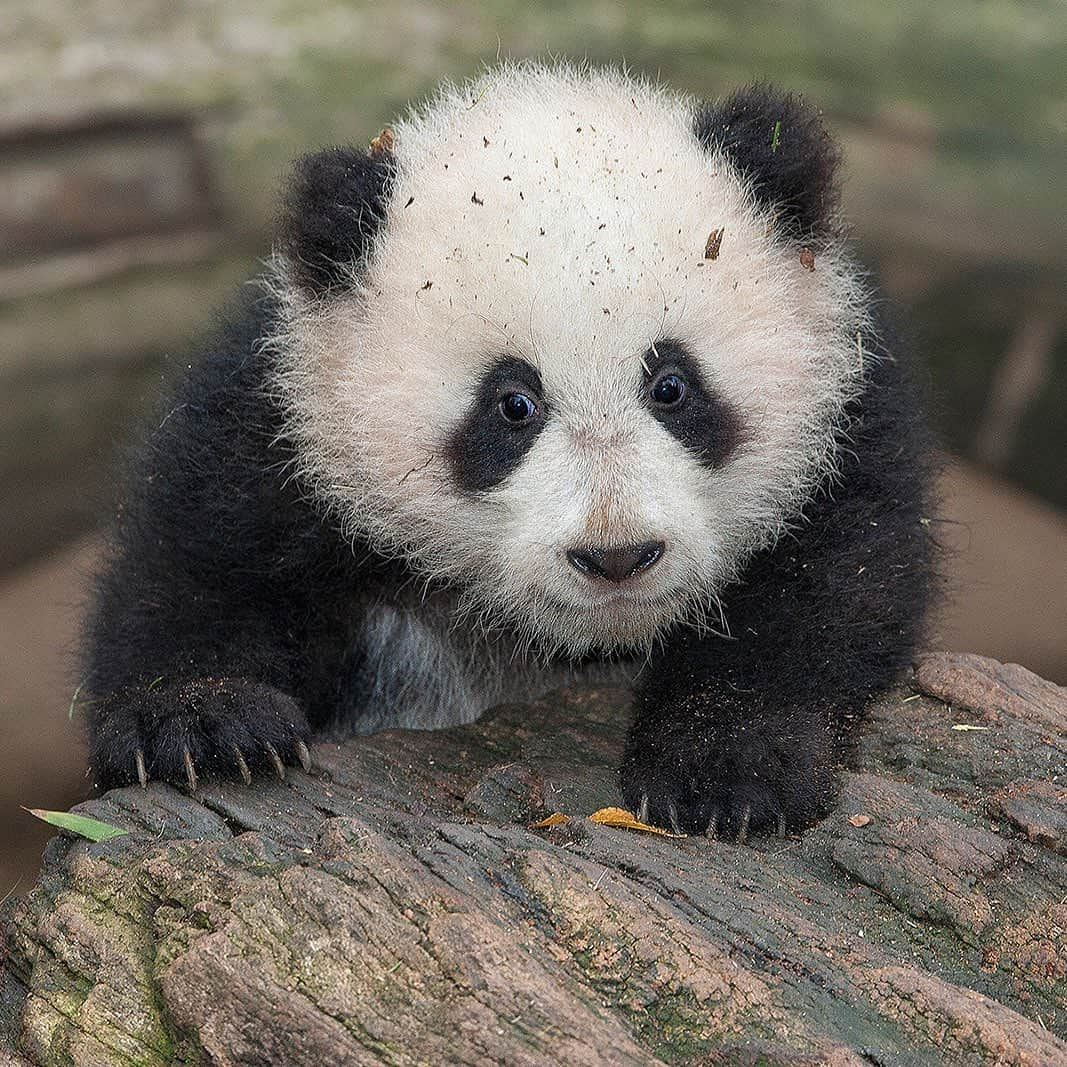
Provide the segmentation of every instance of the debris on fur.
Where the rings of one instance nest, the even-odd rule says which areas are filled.
[[[374,138],[370,141],[369,150],[371,157],[379,158],[390,154],[393,152],[395,141],[395,135],[391,128],[386,127]]]

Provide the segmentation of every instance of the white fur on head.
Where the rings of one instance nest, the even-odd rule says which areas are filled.
[[[348,525],[383,550],[402,554],[424,573],[457,581],[488,626],[505,621],[539,647],[572,653],[647,643],[678,617],[700,621],[753,552],[773,541],[835,464],[836,438],[846,402],[858,387],[857,333],[864,327],[865,294],[847,257],[836,247],[821,249],[814,273],[804,267],[726,159],[704,150],[693,135],[693,102],[618,71],[521,64],[501,66],[462,87],[451,86],[395,126],[396,182],[367,266],[352,270],[350,291],[313,301],[286,280],[284,261],[278,264],[284,318],[276,338],[278,381],[305,475]],[[502,355],[519,355],[539,369],[553,414],[519,468],[499,488],[473,496],[457,489],[446,453],[448,437],[469,409],[481,374]],[[664,337],[679,340],[698,361],[708,382],[740,413],[746,441],[721,469],[705,469],[640,402],[643,353]],[[663,539],[668,550],[655,568],[608,594],[567,564],[564,552],[579,544],[618,545]],[[704,244],[713,229],[724,230],[718,259],[704,260]]]

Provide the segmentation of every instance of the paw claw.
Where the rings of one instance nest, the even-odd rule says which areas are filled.
[[[649,816],[649,799],[647,793],[643,793],[641,798],[636,816],[638,822],[647,823]]]
[[[198,781],[191,753],[188,747],[185,747],[183,751],[183,759],[188,786],[191,791],[195,791],[197,787]]]
[[[242,753],[238,747],[234,746],[234,755],[237,766],[245,785],[250,785],[252,781],[252,775],[247,763]]]
[[[679,821],[677,807],[673,802],[668,807],[668,818],[672,831],[677,834],[681,834],[682,830]]]
[[[742,812],[736,839],[737,845],[743,845],[747,839],[752,809],[751,804],[746,804]]]
[[[136,768],[138,780],[142,789],[147,789],[147,776],[144,753],[141,749],[138,749],[135,756]]]
[[[301,740],[296,742],[295,749],[297,756],[302,767],[305,772],[310,772],[312,766],[311,757],[307,745]]]
[[[284,764],[274,746],[268,742],[264,742],[264,746],[270,759],[272,765],[279,779],[283,781],[286,779],[286,772]]]

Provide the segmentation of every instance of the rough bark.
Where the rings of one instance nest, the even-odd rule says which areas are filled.
[[[444,732],[392,732],[316,748],[317,770],[247,787],[209,784],[192,796],[167,786],[115,790],[80,809],[133,831],[100,845],[59,836],[49,845],[42,879],[27,897],[7,905],[0,1018],[11,1062],[22,1064],[655,1064],[1067,1064],[1067,692],[1021,669],[972,656],[936,655],[921,660],[910,686],[892,692],[871,712],[834,814],[801,836],[734,843],[693,838],[673,840],[577,820],[546,831],[528,825],[553,809],[581,816],[613,801],[627,699],[617,690],[575,690],[496,710],[474,725]]]

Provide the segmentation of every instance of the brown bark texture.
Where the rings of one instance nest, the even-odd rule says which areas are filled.
[[[701,838],[675,839],[593,823],[583,817],[616,800],[616,774],[627,717],[627,694],[615,689],[577,689],[494,710],[473,725],[439,732],[395,731],[316,747],[313,772],[241,785],[205,783],[193,794],[163,785],[115,790],[79,809],[131,832],[98,844],[61,834],[50,843],[37,887],[3,907],[0,1063],[50,1065],[601,1064],[1053,1065],[1067,1063],[1067,692],[1016,666],[967,655],[935,654],[920,659],[912,679],[872,708],[833,814],[801,835],[737,843]],[[555,809],[575,818],[545,830],[530,825]]]

